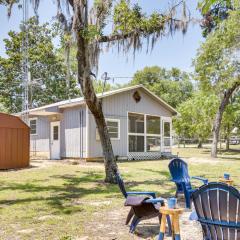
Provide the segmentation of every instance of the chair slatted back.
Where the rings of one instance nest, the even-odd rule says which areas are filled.
[[[116,172],[115,175],[119,188],[125,198],[127,198],[127,194],[123,180],[119,172]]]
[[[191,188],[190,177],[188,171],[188,166],[186,162],[179,158],[175,158],[173,159],[172,159],[168,166],[173,180],[178,180],[184,182],[188,188]]]
[[[204,236],[206,240],[240,240],[240,195],[237,189],[234,188],[223,183],[210,183],[201,187],[192,194],[193,201],[200,222],[202,226]]]

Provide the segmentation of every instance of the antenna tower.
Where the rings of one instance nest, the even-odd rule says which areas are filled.
[[[22,52],[22,66],[23,70],[22,81],[23,90],[22,103],[22,120],[26,123],[28,124],[29,110],[28,88],[29,84],[30,76],[29,66],[28,51],[29,40],[28,31],[28,17],[29,19],[28,12],[28,0],[22,0],[23,2],[22,6],[23,14],[23,29]]]

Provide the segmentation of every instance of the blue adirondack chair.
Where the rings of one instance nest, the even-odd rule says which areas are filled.
[[[188,166],[186,162],[179,158],[175,158],[171,160],[168,167],[172,177],[171,181],[173,181],[176,185],[176,197],[177,197],[179,193],[183,193],[185,197],[186,207],[187,208],[191,208],[191,195],[194,190],[192,188],[190,179],[195,179],[199,180],[203,182],[203,184],[207,184],[208,182],[208,180],[204,178],[198,177],[190,177],[188,171]]]
[[[227,185],[223,183],[210,183],[201,187],[197,190],[193,192],[192,197],[196,212],[197,216],[197,220],[201,223],[203,234],[203,240],[240,240],[240,195],[238,190],[233,187]]]
[[[127,226],[130,221],[132,218],[132,221],[130,225],[130,231],[132,234],[135,230],[140,221],[148,219],[155,217],[159,217],[159,221],[161,224],[161,215],[159,211],[159,207],[164,205],[164,200],[161,198],[156,198],[156,193],[154,192],[147,192],[145,191],[141,192],[135,191],[137,192],[130,191],[128,192],[126,191],[124,182],[119,172],[116,172],[115,174],[118,185],[120,190],[125,198],[129,196],[135,195],[138,196],[149,196],[150,198],[143,202],[144,203],[140,206],[132,207],[130,210],[126,219],[126,224]],[[167,216],[167,218],[169,234],[171,234],[171,223],[170,216]]]

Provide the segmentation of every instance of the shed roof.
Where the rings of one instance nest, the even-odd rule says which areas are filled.
[[[27,124],[26,124],[18,117],[4,113],[0,113],[0,128],[29,128]]]
[[[97,94],[98,99],[99,98],[103,98],[117,94],[128,91],[136,89],[136,90],[139,89],[143,90],[144,92],[154,99],[168,110],[174,115],[178,114],[178,112],[161,98],[157,96],[142,85],[133,85],[135,86],[131,86],[114,90],[113,90],[106,92]],[[86,104],[84,98],[82,97],[78,98],[72,99],[62,101],[36,108],[30,110],[29,112],[30,114],[34,114],[34,112],[44,111],[48,108],[57,107],[61,109],[62,108],[67,108],[76,106],[84,104]],[[16,115],[21,115],[21,113],[20,113]]]

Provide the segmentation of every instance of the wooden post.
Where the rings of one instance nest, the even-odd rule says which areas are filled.
[[[173,232],[174,240],[178,240],[182,239],[180,237],[180,233],[179,220],[179,216],[178,214],[174,214],[173,221]]]
[[[165,231],[166,227],[166,215],[164,214],[162,214],[161,224],[160,227],[160,231],[158,240],[163,240],[164,238]]]

